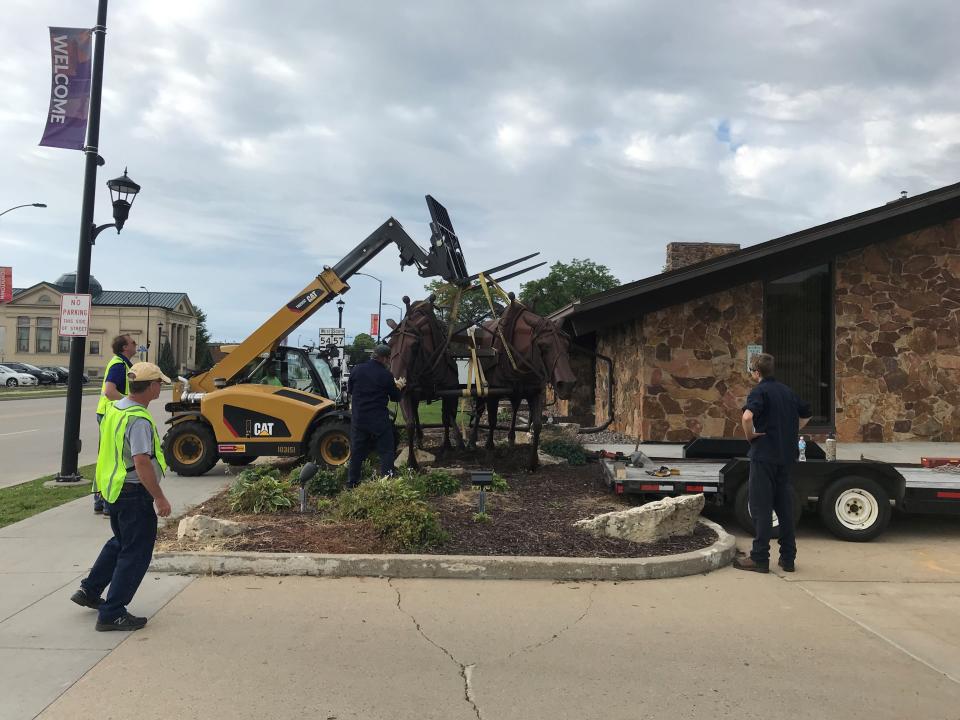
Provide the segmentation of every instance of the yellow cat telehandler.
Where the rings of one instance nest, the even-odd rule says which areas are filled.
[[[459,242],[445,208],[428,194],[426,198],[431,217],[430,251],[425,252],[391,217],[333,267],[326,267],[314,280],[212,368],[190,377],[179,377],[173,388],[173,401],[165,406],[172,416],[162,444],[169,466],[180,475],[195,476],[208,472],[220,458],[231,465],[245,465],[259,456],[308,457],[322,466],[338,466],[349,460],[349,412],[337,403],[339,393],[325,358],[316,351],[283,346],[280,342],[329,301],[350,289],[346,281],[392,242],[399,247],[401,266],[415,265],[421,277],[438,276],[453,284],[470,284]]]

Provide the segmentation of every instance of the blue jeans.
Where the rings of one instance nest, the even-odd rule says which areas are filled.
[[[150,564],[157,535],[157,519],[152,498],[147,490],[138,484],[125,485],[114,503],[109,503],[111,528],[114,534],[104,545],[87,578],[81,581],[81,585],[91,597],[97,598],[109,584],[109,591],[104,602],[98,610],[100,622],[112,622],[126,612],[126,607],[132,600]]]
[[[373,428],[359,427],[355,424],[351,426],[350,443],[350,455],[348,477],[348,487],[354,487],[360,483],[363,463],[369,454],[371,450],[375,449],[379,455],[380,469],[380,476],[392,475],[394,470],[395,450],[393,428],[388,422],[384,422],[382,426]]]
[[[769,544],[772,533],[772,512],[776,512],[779,524],[779,533],[780,557],[787,563],[794,562],[797,553],[794,524],[793,490],[789,482],[789,466],[768,462],[751,460],[748,490],[749,509],[755,528],[755,537],[750,555],[755,563],[765,565],[769,564]]]

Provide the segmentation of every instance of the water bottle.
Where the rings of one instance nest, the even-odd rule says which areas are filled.
[[[805,439],[802,435],[799,437],[798,448],[799,453],[798,457],[798,461],[802,462],[806,462],[806,443]]]
[[[826,460],[830,462],[836,461],[837,453],[837,442],[834,434],[830,433],[826,440]]]

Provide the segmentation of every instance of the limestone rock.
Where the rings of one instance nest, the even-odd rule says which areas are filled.
[[[553,423],[549,424],[543,424],[541,432],[540,441],[543,442],[559,439],[568,441],[579,442],[578,436],[578,432],[580,425],[576,423]]]
[[[598,537],[606,536],[624,539],[639,543],[652,542],[676,535],[689,535],[693,532],[705,501],[703,493],[663,499],[625,510],[607,513],[576,522],[575,526],[584,530]]]
[[[186,539],[202,541],[238,535],[243,531],[243,524],[234,521],[219,519],[204,515],[197,515],[184,518],[180,521],[178,528],[178,539]]]
[[[545,466],[567,464],[568,462],[566,458],[562,458],[547,454],[538,450],[538,459],[540,465]]]
[[[436,460],[434,455],[423,450],[414,448],[416,459],[419,465],[433,464]],[[395,461],[395,466],[399,467],[409,465],[409,448],[405,446],[398,455]]]

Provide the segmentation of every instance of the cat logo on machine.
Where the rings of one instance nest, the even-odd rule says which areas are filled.
[[[261,437],[269,437],[273,435],[274,422],[257,422],[253,424],[253,435]]]

